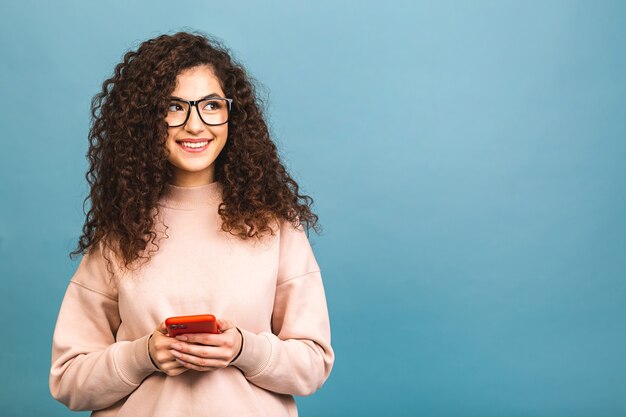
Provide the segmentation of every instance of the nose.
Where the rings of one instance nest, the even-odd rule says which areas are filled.
[[[190,109],[189,117],[185,125],[185,130],[192,132],[199,132],[204,130],[205,126],[204,122],[200,118],[197,108],[197,104]]]

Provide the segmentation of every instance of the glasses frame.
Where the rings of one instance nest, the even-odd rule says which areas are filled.
[[[229,98],[219,97],[206,97],[195,101],[182,99],[177,97],[170,97],[169,99],[172,101],[176,101],[185,102],[189,105],[187,113],[185,119],[181,124],[173,126],[168,125],[168,127],[177,127],[184,126],[187,122],[189,118],[192,108],[195,106],[199,117],[202,122],[207,125],[212,126],[219,126],[228,123],[232,106],[233,99]],[[227,119],[223,123],[215,124],[208,123],[203,119],[199,109],[198,103],[209,100],[225,100],[228,106]]]

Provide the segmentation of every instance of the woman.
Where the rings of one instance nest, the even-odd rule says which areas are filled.
[[[52,396],[74,410],[93,410],[92,416],[297,416],[293,395],[310,395],[327,380],[334,361],[327,308],[320,272],[304,229],[316,228],[317,216],[310,210],[311,197],[299,194],[298,186],[281,163],[256,100],[254,87],[244,69],[232,60],[226,48],[204,35],[182,32],[149,40],[125,55],[92,103],[93,123],[88,154],[90,168],[87,173],[91,204],[75,254],[84,253],[67,289],[56,324],[53,341],[50,387]],[[163,321],[166,317],[208,313],[218,316],[218,332],[169,336]]]

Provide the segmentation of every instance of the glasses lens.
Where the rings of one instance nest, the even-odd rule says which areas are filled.
[[[177,126],[182,125],[185,120],[187,114],[189,109],[189,104],[181,101],[174,100],[169,103],[167,111],[166,120],[169,126]]]
[[[228,101],[223,99],[206,99],[198,103],[198,106],[202,120],[207,124],[212,125],[220,125],[226,123],[228,119],[229,110]],[[185,102],[176,100],[172,100],[168,106],[166,121],[169,127],[181,126],[185,121],[189,108],[189,104]]]
[[[205,123],[213,125],[217,125],[225,123],[228,119],[228,101],[221,99],[209,99],[201,101],[198,105],[201,116]]]

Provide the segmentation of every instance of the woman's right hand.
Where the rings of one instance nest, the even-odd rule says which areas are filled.
[[[161,371],[170,376],[177,376],[189,370],[178,362],[171,352],[171,345],[178,342],[177,339],[167,336],[167,329],[164,322],[161,322],[159,326],[153,332],[149,340],[149,354],[153,361]]]

